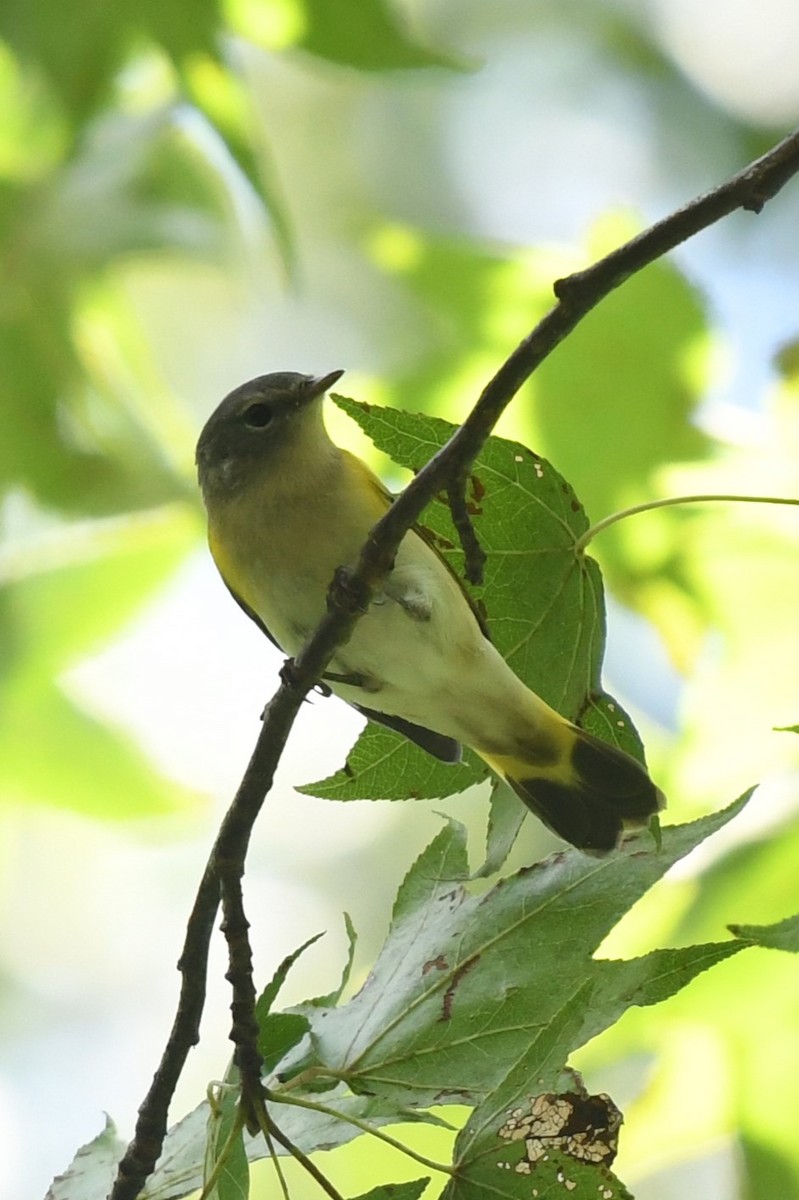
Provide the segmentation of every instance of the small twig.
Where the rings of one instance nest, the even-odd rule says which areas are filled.
[[[609,291],[618,286],[642,267],[667,253],[686,240],[738,209],[758,213],[797,172],[797,156],[799,152],[799,131],[794,131],[760,158],[751,163],[725,183],[710,190],[648,228],[597,263],[556,282],[554,292],[561,301],[582,303],[586,287],[591,291],[598,284]]]
[[[261,1098],[258,1114],[259,1124],[267,1140],[271,1138],[280,1143],[289,1154],[315,1181],[326,1194],[333,1200],[344,1200],[341,1195],[330,1181],[307,1154],[290,1139],[279,1127],[269,1113]],[[275,1163],[277,1169],[277,1159]]]
[[[468,471],[499,418],[523,383],[590,310],[625,280],[696,233],[739,208],[758,212],[799,169],[799,130],[726,183],[685,206],[585,270],[556,282],[557,303],[513,352],[490,381],[463,424],[408,485],[369,534],[354,571],[331,590],[326,615],[293,664],[265,712],[263,724],[242,784],[223,822],[190,919],[181,965],[184,975],[178,1012],[156,1077],[140,1109],[135,1136],[122,1161],[109,1200],[134,1200],[154,1167],[165,1136],[169,1103],[190,1047],[197,1042],[199,1019],[204,1002],[208,944],[219,900],[219,864],[240,878],[252,828],[272,782],[274,771],[305,695],[319,680],[337,647],[348,639],[373,592],[390,569],[401,540],[435,495]]]
[[[431,1159],[413,1150],[378,1127],[352,1115],[319,1102],[296,1096],[271,1091],[269,1098],[274,1103],[283,1103],[322,1114],[347,1123],[364,1133],[375,1137],[425,1167],[450,1176],[456,1173],[455,1167]]]
[[[265,1140],[274,1169],[277,1176],[283,1200],[290,1200],[290,1193],[279,1157],[274,1147],[273,1140],[269,1129],[265,1127],[263,1131]]]
[[[255,818],[271,785],[273,775],[294,718],[304,695],[284,685],[267,707],[265,722],[237,793],[223,821],[206,867],[189,921],[179,965],[183,978],[178,1006],[172,1029],[153,1081],[141,1106],[134,1136],[119,1166],[109,1200],[134,1200],[155,1167],[166,1134],[169,1104],[190,1049],[198,1042],[200,1018],[204,1004],[209,944],[220,901],[219,864],[243,859]]]
[[[199,1041],[199,1028],[205,997],[210,939],[219,904],[219,889],[212,855],[204,873],[187,926],[183,949],[178,964],[182,977],[178,1007],[166,1046],[150,1087],[140,1107],[135,1134],[119,1164],[117,1176],[111,1194],[112,1200],[134,1200],[152,1171],[160,1155],[167,1126],[168,1109],[189,1050]]]
[[[229,967],[225,977],[232,987],[231,1011],[233,1020],[230,1035],[235,1047],[234,1060],[239,1072],[241,1084],[241,1100],[245,1122],[250,1133],[254,1134],[258,1130],[257,1111],[263,1100],[261,1077],[263,1059],[258,1049],[259,1029],[255,1014],[256,992],[253,977],[251,948],[248,933],[249,925],[244,910],[239,863],[228,864],[218,861],[224,919],[222,928],[228,947]]]
[[[578,538],[574,545],[575,553],[580,554],[599,533],[630,516],[666,507],[679,505],[714,502],[729,502],[794,506],[799,506],[799,499],[762,496],[751,496],[732,494],[694,494],[683,496],[664,498],[641,503],[612,513],[593,525]]]
[[[464,470],[457,477],[450,480],[447,487],[448,502],[453,521],[465,556],[465,577],[472,585],[479,586],[483,581],[483,570],[487,556],[480,544],[469,511],[466,495],[468,471]]]

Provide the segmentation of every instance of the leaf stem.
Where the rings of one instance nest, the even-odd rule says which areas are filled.
[[[732,494],[693,494],[649,501],[623,509],[609,515],[593,525],[576,541],[574,549],[577,554],[582,553],[596,535],[618,522],[630,516],[668,506],[712,502],[734,502],[799,506],[799,498],[794,498],[763,496],[752,496]]]
[[[344,1200],[333,1184],[308,1155],[286,1136],[270,1119],[264,1126],[263,1131],[274,1157],[274,1164],[285,1196],[287,1192],[286,1181],[279,1163],[279,1159],[272,1148],[271,1143],[272,1138],[282,1144],[292,1158],[304,1169],[331,1200]]]
[[[239,1108],[221,1150],[217,1156],[212,1170],[205,1181],[198,1200],[207,1200],[216,1186],[220,1176],[226,1165],[236,1139],[241,1136],[245,1122],[240,1106]],[[210,1096],[208,1104],[212,1104]]]
[[[283,1103],[307,1109],[348,1123],[364,1133],[372,1135],[425,1167],[450,1176],[455,1175],[455,1167],[432,1160],[408,1147],[398,1140],[371,1124],[356,1117],[321,1103],[296,1096],[290,1096],[283,1093],[268,1092],[269,1099],[275,1103]]]

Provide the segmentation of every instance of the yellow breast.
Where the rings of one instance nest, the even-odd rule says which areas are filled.
[[[294,470],[276,486],[273,476],[254,478],[249,486],[209,515],[209,544],[215,563],[229,589],[260,617],[274,638],[289,653],[295,653],[325,613],[325,595],[337,567],[353,565],[369,531],[390,503],[390,497],[364,463],[341,451],[316,472],[311,485]]]

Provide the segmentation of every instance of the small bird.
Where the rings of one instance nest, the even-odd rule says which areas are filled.
[[[664,801],[644,768],[630,756],[570,723],[519,680],[490,640],[487,628],[457,577],[418,528],[412,528],[402,539],[392,568],[348,641],[337,649],[323,679],[333,692],[368,717],[400,733],[443,761],[458,761],[462,745],[470,746],[549,828],[576,847],[598,854],[615,848],[626,828],[645,826]],[[288,372],[263,375],[235,389],[221,403],[204,426],[197,447],[198,476],[208,516],[210,550],[223,580],[242,609],[283,652],[294,657],[325,615],[327,590],[338,568],[353,568],[369,532],[392,503],[392,496],[362,460],[330,441],[323,419],[323,396],[344,372],[338,370],[321,377]]]

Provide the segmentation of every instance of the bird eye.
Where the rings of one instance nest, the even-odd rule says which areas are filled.
[[[273,415],[271,408],[267,405],[263,403],[254,403],[246,409],[243,415],[245,424],[252,428],[264,428],[271,422]]]

